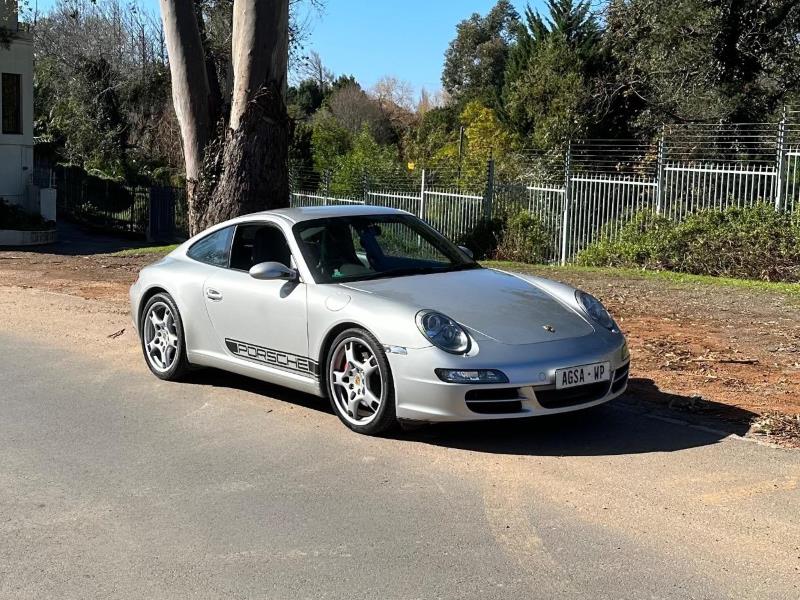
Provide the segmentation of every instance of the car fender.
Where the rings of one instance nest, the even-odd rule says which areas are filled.
[[[415,325],[415,316],[418,309],[356,290],[334,285],[316,285],[308,288],[308,328],[310,356],[322,358],[323,346],[330,337],[331,332],[341,329],[345,325],[350,324],[367,330],[384,346],[395,346],[411,349],[432,346]]]

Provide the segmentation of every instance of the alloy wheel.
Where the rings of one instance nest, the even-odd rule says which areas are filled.
[[[379,413],[384,397],[384,382],[385,378],[378,360],[371,348],[363,339],[351,337],[339,342],[333,353],[329,368],[330,390],[336,407],[344,419],[354,425],[366,425],[372,422]]]
[[[178,334],[176,320],[171,308],[165,302],[156,302],[149,309],[145,316],[143,337],[147,358],[151,366],[159,372],[166,372],[171,368],[177,359],[180,341]]]

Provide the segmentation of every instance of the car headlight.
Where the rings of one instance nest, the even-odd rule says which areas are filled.
[[[617,329],[617,325],[600,301],[588,293],[578,290],[576,293],[576,298],[578,302],[582,307],[588,316],[595,322],[609,330],[614,331]]]
[[[416,323],[422,334],[433,344],[441,349],[454,354],[465,354],[469,351],[471,343],[468,334],[457,322],[443,314],[432,310],[422,310],[416,316]]]

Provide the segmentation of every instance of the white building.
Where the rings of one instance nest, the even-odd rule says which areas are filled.
[[[34,165],[33,156],[33,51],[32,35],[18,21],[16,0],[0,0],[0,197],[11,203],[20,204],[32,211],[39,212],[39,195],[31,183]]]

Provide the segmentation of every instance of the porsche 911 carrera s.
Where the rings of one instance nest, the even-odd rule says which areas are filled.
[[[542,278],[481,267],[466,248],[458,247],[417,217],[399,210],[365,205],[281,209],[248,215],[219,224],[185,242],[158,262],[143,269],[130,291],[132,315],[148,367],[159,379],[180,380],[194,366],[214,367],[328,398],[336,415],[352,430],[367,434],[379,434],[400,421],[432,422],[519,418],[577,410],[607,402],[626,391],[630,358],[623,333],[601,303],[588,293]]]

